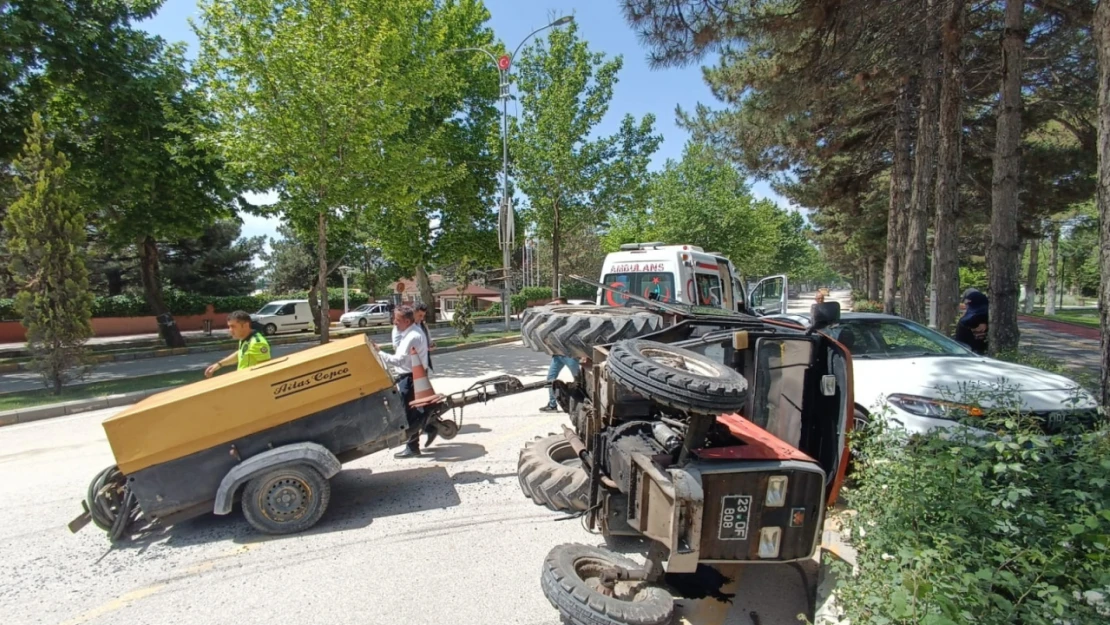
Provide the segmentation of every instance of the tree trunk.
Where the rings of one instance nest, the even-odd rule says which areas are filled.
[[[552,281],[552,298],[558,298],[561,294],[561,283],[559,270],[560,252],[560,224],[558,203],[556,202],[554,206],[553,219],[552,242],[552,266],[553,270]]]
[[[158,319],[158,327],[160,336],[168,347],[173,348],[185,347],[186,343],[175,323],[171,312],[163,300],[157,244],[152,236],[145,236],[138,241],[138,248],[140,264],[140,275],[145,299],[152,312]]]
[[[108,293],[109,296],[114,296],[122,294],[123,290],[123,286],[122,271],[119,269],[110,269],[105,271]]]
[[[992,181],[991,241],[988,268],[990,289],[989,342],[992,355],[1016,349],[1019,339],[1017,320],[1020,262],[1020,241],[1018,235],[1018,193],[1021,159],[1021,121],[1022,99],[1021,89],[1022,55],[1025,37],[1022,23],[1024,0],[1006,0],[1002,50],[1002,74]]]
[[[1050,259],[1047,271],[1045,310],[1046,315],[1056,315],[1056,297],[1058,285],[1058,267],[1059,229],[1057,224],[1050,225]]]
[[[330,320],[327,284],[328,269],[327,256],[327,216],[325,211],[321,210],[318,215],[318,245],[317,249],[319,273],[318,278],[318,285],[320,308],[318,319],[318,326],[320,333],[320,344],[328,343],[330,339]]]
[[[926,252],[930,202],[934,198],[939,94],[938,84],[939,54],[938,19],[939,9],[937,5],[941,0],[925,0],[927,14],[925,40],[922,49],[921,99],[918,111],[914,175],[903,267],[902,316],[921,323],[926,322],[926,285],[927,281]]]
[[[1026,292],[1024,304],[1024,312],[1028,314],[1034,312],[1036,288],[1039,268],[1038,263],[1040,241],[1039,237],[1035,237],[1029,241],[1029,255],[1030,259],[1026,281]]]
[[[887,253],[884,270],[883,299],[884,312],[892,314],[896,313],[896,301],[903,250],[905,246],[907,218],[913,172],[911,149],[913,138],[913,83],[908,79],[901,88],[896,101],[896,112],[894,146],[894,159],[890,189],[888,214]]]
[[[869,279],[867,290],[868,294],[868,299],[872,301],[879,301],[882,285],[879,258],[875,256],[868,257]]]
[[[1110,408],[1110,0],[1100,0],[1096,6],[1094,23],[1095,31],[1095,44],[1098,56],[1099,77],[1098,88],[1098,126],[1097,153],[1098,157],[1097,192],[1097,203],[1099,208],[1100,236],[1100,278],[1099,301],[1101,337],[1101,403],[1104,408]]]
[[[966,0],[944,0],[941,34],[941,73],[939,127],[939,142],[937,156],[936,207],[932,267],[936,315],[935,319],[936,329],[947,336],[951,335],[957,316],[960,295],[959,291],[957,213],[959,196],[959,181],[961,174],[961,141],[963,125],[963,71],[961,53],[961,44],[965,28]]]
[[[320,307],[318,295],[318,279],[313,279],[308,291],[308,297],[311,315],[313,319],[319,320],[321,318],[320,313]],[[319,332],[319,326],[317,323],[317,332]]]
[[[424,303],[428,305],[428,310],[426,319],[427,323],[433,323],[436,319],[435,310],[436,310],[433,290],[426,269],[423,265],[417,265],[415,272],[416,280],[421,299]]]

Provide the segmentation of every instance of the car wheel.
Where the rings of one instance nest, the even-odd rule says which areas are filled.
[[[306,530],[316,524],[325,512],[330,499],[330,483],[315,468],[305,465],[292,465],[275,469],[251,479],[246,485],[242,498],[242,507],[245,518],[252,527],[264,533],[277,535],[294,533]]]
[[[266,324],[264,328],[264,332],[267,336],[271,336],[277,333],[277,329],[276,325],[271,323],[272,324]]]
[[[364,318],[360,318],[358,321],[358,327],[363,328],[367,326],[368,324],[367,320]]]

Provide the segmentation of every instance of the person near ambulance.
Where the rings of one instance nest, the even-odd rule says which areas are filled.
[[[205,371],[205,377],[210,378],[223,367],[237,364],[237,369],[242,370],[269,360],[272,356],[270,346],[263,333],[254,328],[249,313],[240,310],[231,313],[226,320],[231,336],[239,341],[238,350],[210,366]]]
[[[428,366],[428,351],[425,336],[416,324],[414,309],[406,304],[395,309],[393,319],[397,337],[394,352],[389,354],[379,352],[382,359],[395,373],[396,386],[404,401],[407,419],[410,427],[416,426],[424,420],[424,410],[408,405],[414,400],[415,392],[413,381],[413,368],[411,350],[415,349],[421,364],[426,370]],[[421,453],[419,446],[419,430],[407,441],[405,449],[394,455],[398,458],[420,457]],[[428,445],[434,437],[429,434]]]

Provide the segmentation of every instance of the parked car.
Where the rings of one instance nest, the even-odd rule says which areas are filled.
[[[309,331],[316,329],[313,319],[308,300],[279,300],[268,303],[251,316],[252,321],[262,328],[265,335],[272,335],[280,332]]]
[[[353,326],[362,327],[387,324],[391,323],[390,304],[387,302],[375,302],[362,305],[355,309],[344,314],[340,318],[340,323],[345,327],[351,327]]]
[[[1066,424],[1092,421],[1097,418],[1097,403],[1092,395],[1071,379],[1036,368],[977,355],[961,344],[925,326],[894,315],[871,313],[845,313],[838,324],[825,332],[849,349],[853,360],[853,383],[856,425],[864,425],[874,415],[889,409],[890,419],[911,433],[923,433],[937,428],[954,426],[965,411],[952,403],[965,393],[983,396],[977,402],[981,408],[992,408],[991,395],[1014,393],[1022,411],[1041,420],[1046,431],[1057,431]],[[808,313],[791,313],[767,317],[808,327]]]

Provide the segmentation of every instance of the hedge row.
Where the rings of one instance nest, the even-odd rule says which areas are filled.
[[[227,313],[239,310],[255,312],[267,303],[279,299],[307,299],[307,291],[283,295],[233,296],[209,296],[175,292],[168,292],[163,295],[167,305],[174,315],[181,316],[204,314],[209,304],[213,305],[215,313]],[[153,314],[144,298],[140,295],[118,295],[94,298],[92,314],[95,318],[116,317],[136,317],[149,316]],[[18,320],[13,299],[0,298],[0,320]],[[333,309],[343,309],[343,296],[342,289],[329,289],[329,307]],[[348,301],[351,308],[367,303],[368,299],[367,295],[358,293],[348,293]]]

